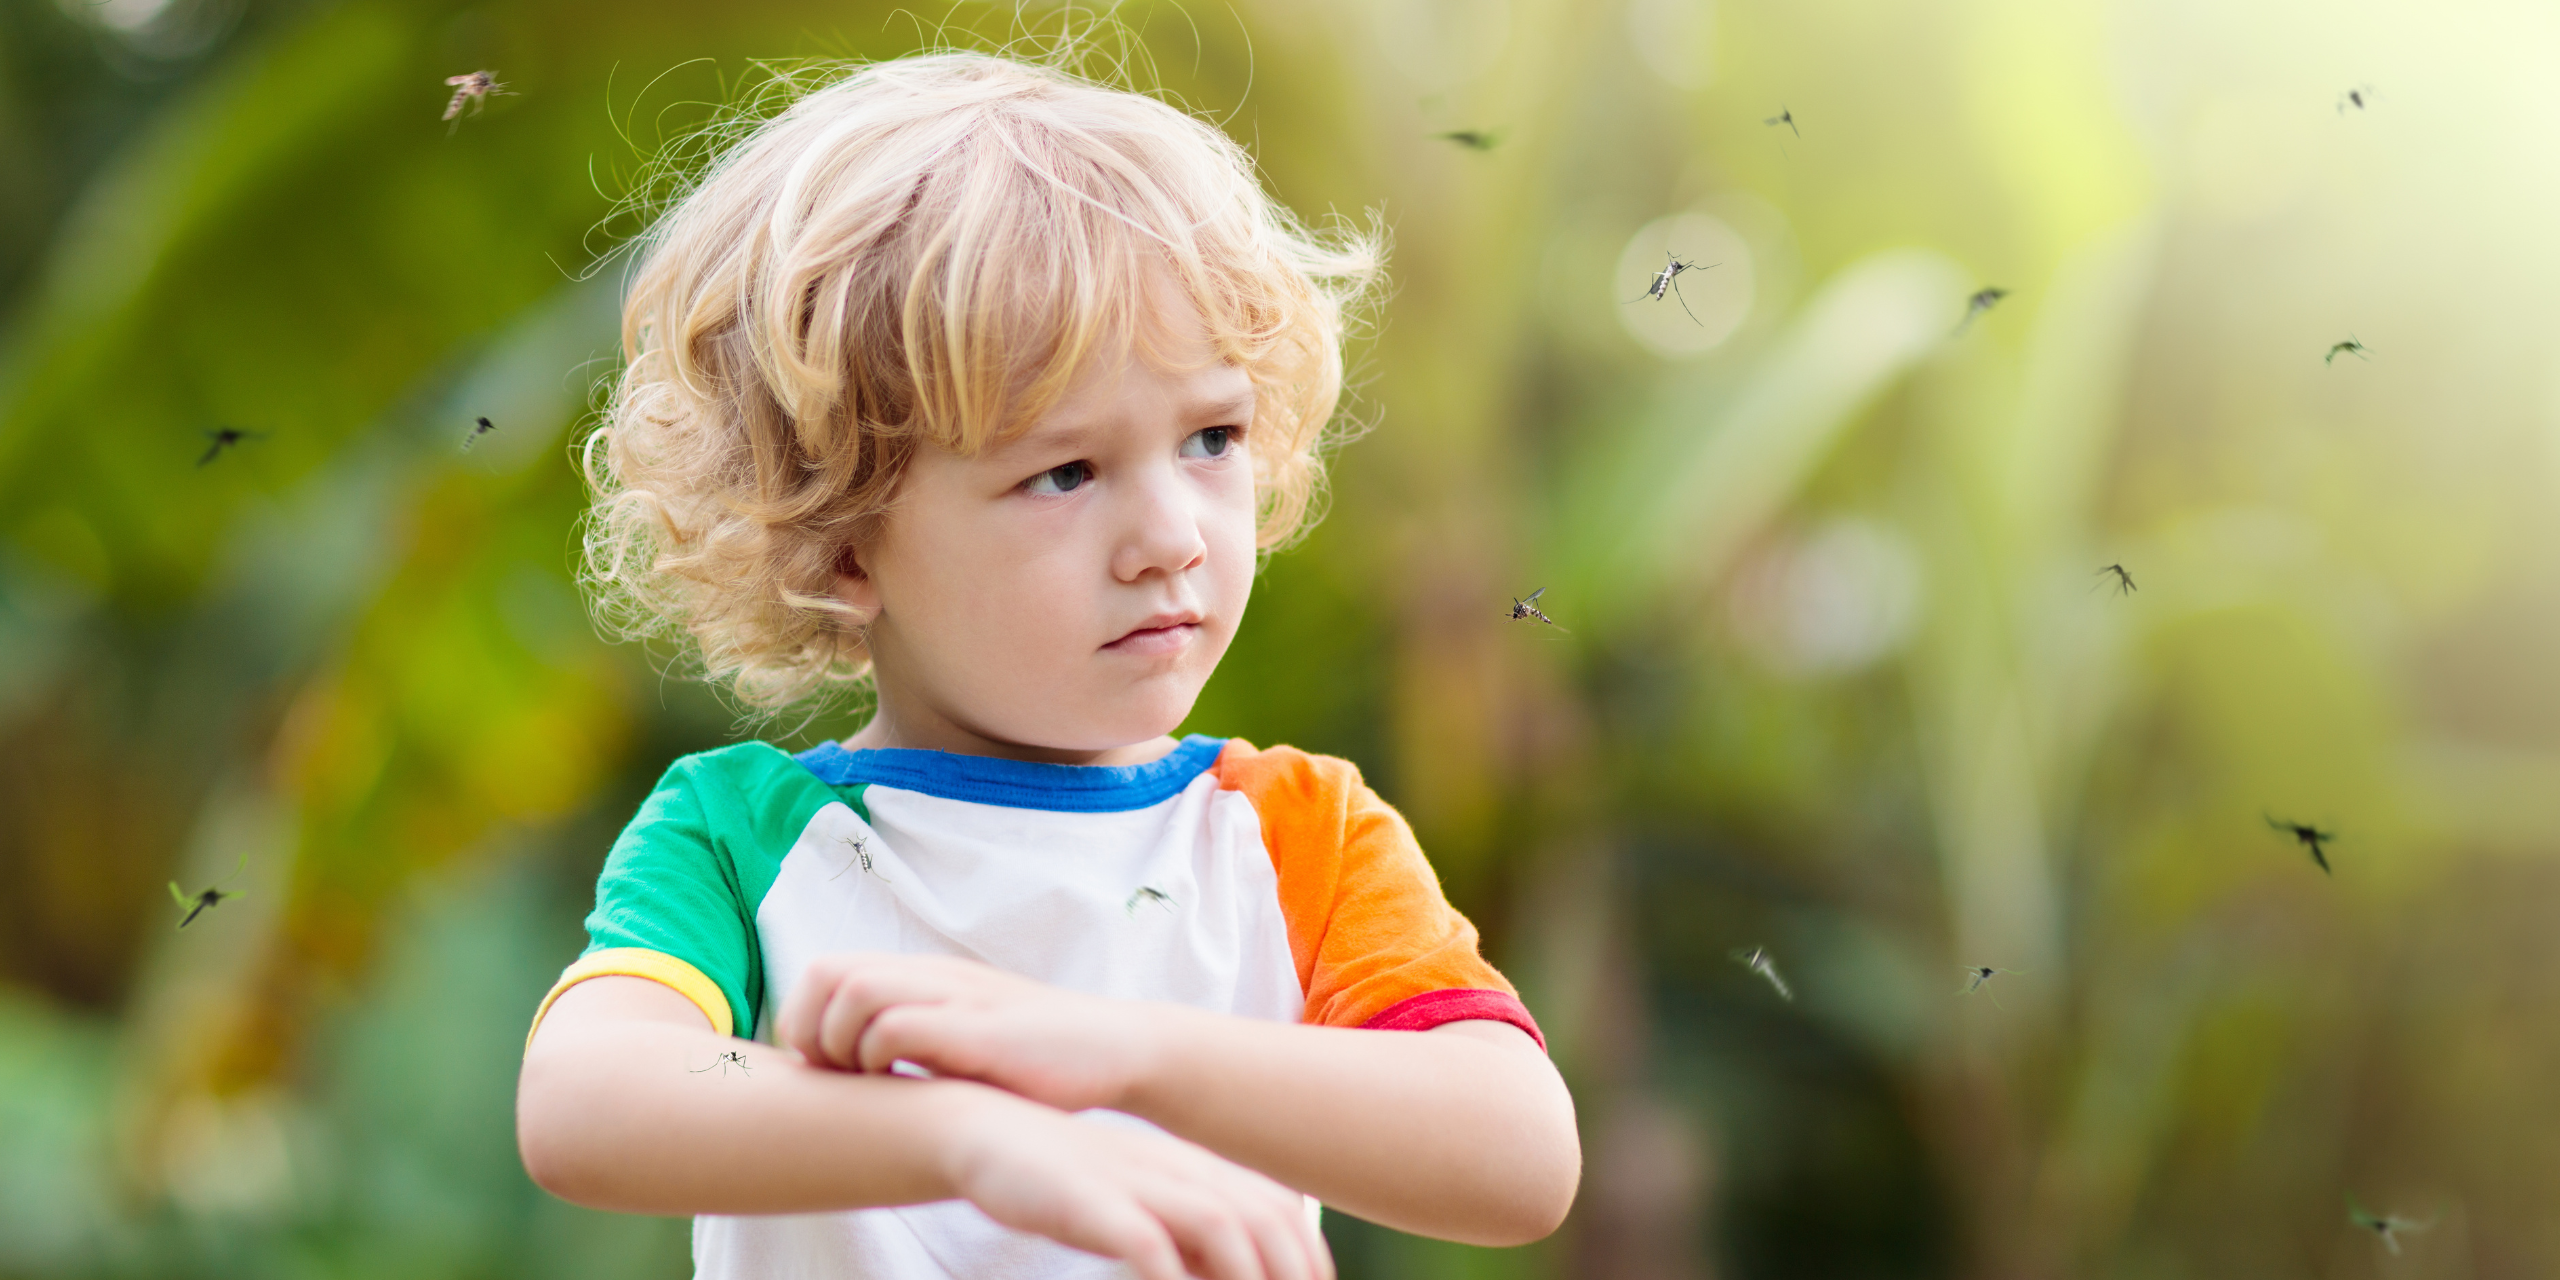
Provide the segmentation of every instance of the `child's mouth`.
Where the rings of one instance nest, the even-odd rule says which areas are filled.
[[[1103,647],[1104,651],[1135,656],[1162,656],[1178,653],[1189,646],[1199,629],[1197,620],[1178,619],[1161,622],[1150,618],[1150,624],[1134,629]]]

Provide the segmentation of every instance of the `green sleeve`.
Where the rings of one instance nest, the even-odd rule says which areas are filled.
[[[748,742],[680,759],[668,770],[615,842],[599,878],[595,905],[585,922],[591,940],[586,954],[614,948],[643,948],[684,960],[717,985],[729,1003],[736,1035],[753,1038],[766,987],[755,914],[787,854],[817,811],[838,798],[833,790],[770,743]]]

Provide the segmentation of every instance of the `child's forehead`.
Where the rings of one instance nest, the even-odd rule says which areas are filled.
[[[1011,430],[997,435],[978,456],[1000,458],[1073,444],[1094,445],[1127,436],[1144,435],[1161,420],[1197,426],[1249,425],[1259,393],[1248,370],[1240,363],[1212,358],[1174,365],[1134,349],[1123,349],[1109,358],[1089,361],[1054,404]]]

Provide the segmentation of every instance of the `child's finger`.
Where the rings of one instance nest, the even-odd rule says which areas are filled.
[[[947,1060],[948,1016],[946,1007],[930,1005],[898,1005],[880,1011],[871,1017],[856,1041],[852,1061],[863,1072],[886,1072],[901,1058],[946,1075],[976,1075]]]
[[[1287,1222],[1295,1238],[1300,1241],[1308,1259],[1309,1273],[1315,1280],[1336,1280],[1336,1267],[1319,1220],[1318,1207],[1312,1199],[1298,1192],[1284,1188],[1288,1192]]]
[[[1118,1255],[1144,1280],[1190,1280],[1178,1250],[1158,1227],[1155,1241],[1136,1251]]]
[[[813,1061],[835,1066],[847,1065],[850,1059],[829,1057],[824,1041],[827,1020],[839,998],[878,985],[880,968],[879,958],[855,952],[822,956],[810,963],[785,1001],[776,1029],[777,1039]]]
[[[885,1006],[869,983],[859,977],[849,977],[835,984],[819,1017],[815,1040],[825,1063],[848,1069],[858,1069],[857,1045],[872,1019]]]
[[[871,1024],[884,1013],[895,1008],[939,1006],[967,995],[968,976],[954,973],[950,966],[912,963],[916,957],[846,956],[811,964],[813,978],[823,964],[836,972],[813,1038],[829,1064],[858,1070],[860,1041]]]
[[[1319,1234],[1313,1231],[1301,1197],[1290,1194],[1287,1205],[1267,1207],[1248,1221],[1268,1275],[1275,1280],[1332,1280],[1331,1257]]]
[[[1331,1252],[1306,1211],[1305,1197],[1276,1185],[1255,1187],[1245,1224],[1255,1239],[1266,1273],[1275,1280],[1332,1280]]]
[[[1237,1200],[1246,1207],[1245,1222],[1255,1238],[1266,1269],[1275,1280],[1332,1280],[1333,1268],[1329,1247],[1308,1208],[1308,1200],[1301,1194],[1261,1174],[1240,1166],[1228,1165],[1226,1171],[1236,1183]]]
[[[1224,1197],[1193,1184],[1163,1188],[1152,1199],[1151,1206],[1172,1232],[1194,1274],[1209,1280],[1270,1280],[1256,1236],[1247,1224],[1248,1210]]]
[[[1221,1280],[1331,1280],[1331,1254],[1307,1213],[1305,1197],[1266,1176],[1168,1135],[1175,1158],[1157,1170],[1171,1181],[1140,1185],[1149,1208],[1172,1229],[1198,1274]]]
[[[821,1042],[822,1025],[832,994],[831,985],[804,984],[793,992],[776,1024],[776,1042],[797,1052],[813,1065],[842,1066],[828,1058]]]
[[[1241,1221],[1259,1265],[1261,1275],[1273,1280],[1316,1280],[1317,1273],[1295,1228],[1281,1215],[1265,1211],[1243,1214]]]
[[[820,966],[813,964],[786,999],[775,1025],[777,1043],[794,1050],[814,1062],[819,1060],[816,1042],[817,1019],[833,986],[832,981],[822,979]]]
[[[850,1060],[863,1072],[887,1072],[900,1058],[943,1075],[999,1083],[989,1078],[992,1065],[983,1033],[983,1016],[947,1005],[903,1004],[886,1008],[873,1015],[859,1036]],[[982,1034],[971,1035],[973,1024]]]
[[[1295,1223],[1303,1238],[1307,1242],[1310,1260],[1316,1280],[1336,1280],[1336,1266],[1330,1252],[1330,1245],[1323,1233],[1316,1208],[1311,1201],[1302,1196],[1296,1206]]]
[[[848,966],[827,987],[811,1038],[824,1063],[846,1069],[857,1069],[857,1045],[872,1020],[882,1012],[908,1001],[934,998],[909,982],[902,982],[893,966],[865,964]]]
[[[1167,1228],[1135,1201],[1123,1200],[1116,1204],[1092,1203],[1070,1210],[1060,1230],[1049,1233],[1060,1242],[1077,1249],[1126,1262],[1142,1280],[1188,1280],[1181,1253]]]

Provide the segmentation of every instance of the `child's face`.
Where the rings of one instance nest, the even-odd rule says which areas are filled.
[[[1137,353],[1089,367],[1065,397],[1025,432],[973,458],[928,445],[913,458],[881,535],[857,554],[862,573],[839,578],[838,595],[861,610],[877,610],[868,632],[880,701],[878,718],[858,742],[1079,759],[1160,738],[1181,722],[1227,646],[1245,607],[1254,570],[1256,506],[1245,436],[1252,419],[1255,389],[1243,369],[1215,360],[1195,309],[1160,292],[1158,348],[1179,367],[1164,369]]]

